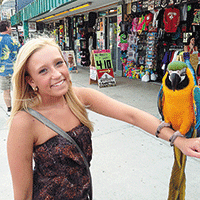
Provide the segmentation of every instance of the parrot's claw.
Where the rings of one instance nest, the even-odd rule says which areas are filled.
[[[172,125],[169,123],[167,123],[163,121],[164,122],[161,122],[157,129],[156,134],[155,132],[156,137],[160,137],[157,135],[159,135],[162,128],[166,127],[170,127]]]
[[[170,145],[173,146],[174,146],[174,142],[177,137],[183,137],[185,136],[181,134],[180,131],[177,131],[170,137],[169,142],[170,140]]]

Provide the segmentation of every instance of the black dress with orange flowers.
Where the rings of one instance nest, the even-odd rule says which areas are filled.
[[[34,150],[34,157],[35,165],[33,179],[33,200],[87,200],[90,192],[90,178],[85,165],[82,157],[75,145],[73,145],[60,135],[56,135],[44,143],[35,147]],[[89,164],[91,160],[92,156],[92,151],[91,132],[87,127],[83,125],[79,125],[67,133],[73,138],[83,152]]]

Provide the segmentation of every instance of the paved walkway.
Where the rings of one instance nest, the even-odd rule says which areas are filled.
[[[168,142],[158,139],[138,128],[123,122],[105,117],[89,111],[89,117],[95,124],[95,130],[92,135],[93,147],[93,158],[91,168],[93,183],[94,200],[166,200],[167,198],[169,180],[173,161],[173,151]],[[114,87],[100,88],[95,84],[89,85],[89,70],[86,68],[79,68],[79,73],[71,73],[72,81],[75,86],[88,87],[94,88],[113,98],[146,111],[160,118],[157,109],[157,95],[161,84],[153,83],[146,83],[136,80],[132,80],[121,77],[116,78],[117,86]],[[6,152],[6,144],[8,129],[6,125],[7,118],[4,104],[1,93],[0,98],[0,139],[1,143],[0,148],[0,200],[13,200],[13,195],[10,174],[7,161]],[[200,200],[200,183],[199,179],[200,171],[200,160],[193,158],[188,158],[186,173],[187,181],[186,200]]]

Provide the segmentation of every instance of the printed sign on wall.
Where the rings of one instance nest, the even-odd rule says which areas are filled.
[[[78,72],[76,63],[75,58],[74,51],[72,50],[68,50],[70,51],[62,51],[63,56],[65,60],[67,63],[69,71],[74,72]]]
[[[95,67],[97,72],[97,76],[98,86],[100,87],[115,86],[116,84],[116,80],[115,82],[113,67],[112,63],[111,54],[111,53],[109,49],[107,50],[93,50],[92,52],[93,60],[92,64],[96,66]],[[90,77],[91,79],[91,76]]]

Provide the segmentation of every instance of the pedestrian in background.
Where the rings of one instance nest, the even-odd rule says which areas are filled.
[[[0,21],[0,89],[3,90],[3,95],[5,103],[7,107],[7,115],[10,116],[11,108],[11,79],[13,72],[13,65],[16,59],[16,56],[18,51],[20,47],[20,45],[15,39],[11,37],[11,31],[12,33],[11,25],[9,21]]]
[[[76,87],[72,87],[72,83],[70,77],[67,65],[62,55],[61,50],[53,39],[43,38],[29,40],[20,50],[15,64],[13,77],[14,87],[13,107],[10,119],[10,126],[7,145],[8,158],[12,176],[15,200],[42,200],[47,199],[68,200],[72,199],[87,200],[92,199],[91,194],[91,183],[90,174],[87,170],[86,166],[89,166],[92,158],[92,151],[91,132],[94,126],[88,118],[86,108],[105,116],[114,118],[134,125],[154,135],[159,132],[159,137],[167,141],[175,132],[172,129],[162,126],[160,120],[153,116],[143,111],[119,102],[93,89]],[[174,143],[184,154],[200,158],[200,138],[195,138],[187,139],[183,137],[176,137]],[[28,108],[32,108],[36,113],[41,114],[55,124],[73,139],[82,151],[84,156],[80,152],[75,144],[61,135],[49,128],[43,123],[35,119]],[[34,171],[33,168],[33,157],[35,162]],[[84,161],[86,157],[86,165]]]

